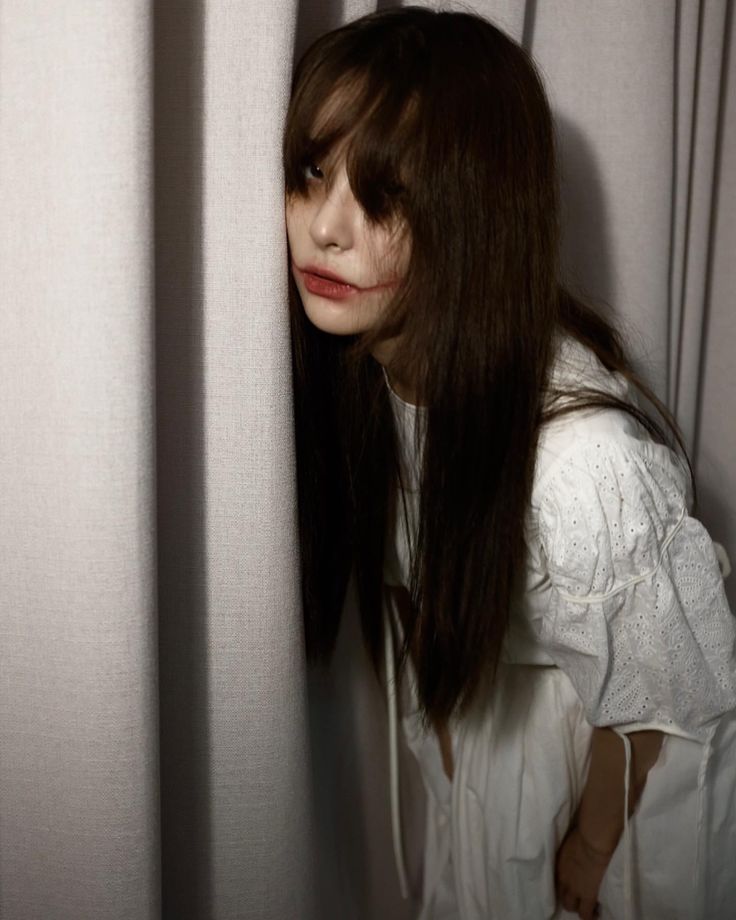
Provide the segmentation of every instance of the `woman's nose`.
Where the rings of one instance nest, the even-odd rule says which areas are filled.
[[[310,225],[310,232],[316,244],[323,248],[335,244],[342,250],[350,248],[353,244],[354,228],[358,205],[352,193],[345,170],[336,178],[331,188],[327,191]]]

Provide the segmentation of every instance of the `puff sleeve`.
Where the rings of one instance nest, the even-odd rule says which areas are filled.
[[[712,721],[736,706],[736,620],[729,609],[714,545],[702,524],[688,513],[688,476],[674,452],[648,440],[607,434],[573,442],[557,459],[538,486],[538,532],[550,585],[549,602],[538,625],[539,639],[556,665],[566,672],[582,702],[591,725],[616,727],[621,732],[650,728],[704,741]]]

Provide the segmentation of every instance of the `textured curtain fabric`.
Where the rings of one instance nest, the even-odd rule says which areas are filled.
[[[294,59],[316,35],[389,3],[336,0],[157,0],[4,0],[0,5],[0,919],[5,920],[216,920],[409,919],[417,908],[399,897],[389,823],[386,723],[381,695],[360,645],[352,593],[331,674],[317,680],[305,667],[301,627],[280,138]],[[529,48],[542,69],[559,130],[564,208],[564,266],[569,279],[626,322],[640,367],[677,413],[696,461],[703,521],[736,560],[736,386],[732,369],[736,338],[736,71],[733,6],[725,0],[671,2],[464,0]],[[402,798],[410,877],[419,892],[424,798],[409,753],[401,751]],[[735,607],[734,575],[726,583]]]

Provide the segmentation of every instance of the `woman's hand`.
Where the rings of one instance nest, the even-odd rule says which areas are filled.
[[[612,855],[595,849],[584,840],[577,825],[572,825],[557,852],[555,879],[558,900],[566,910],[576,912],[582,920],[593,920],[597,915],[597,903],[598,893],[602,879]]]

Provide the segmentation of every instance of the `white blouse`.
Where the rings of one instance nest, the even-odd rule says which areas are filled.
[[[502,716],[489,700],[480,723],[462,725],[452,718],[449,724],[457,764],[451,787],[438,778],[436,738],[422,736],[418,726],[416,687],[410,661],[407,676],[409,714],[403,717],[404,738],[417,756],[437,816],[446,815],[444,838],[436,826],[427,831],[433,854],[426,853],[423,918],[445,915],[433,907],[428,872],[436,883],[434,907],[451,897],[454,879],[457,917],[565,917],[554,905],[554,854],[583,790],[591,726],[611,726],[619,733],[629,756],[627,733],[648,727],[681,738],[688,751],[698,749],[693,818],[699,830],[696,862],[699,870],[709,844],[703,839],[703,809],[708,784],[706,773],[720,719],[736,708],[736,622],[726,601],[716,548],[702,524],[689,514],[688,474],[679,458],[669,448],[655,443],[629,414],[608,408],[574,412],[545,425],[538,446],[531,501],[525,524],[527,546],[526,590],[514,609],[502,659],[505,667],[527,667],[538,692],[529,697],[540,717],[519,723],[518,735],[529,737],[498,744]],[[467,787],[470,775],[482,776],[493,750],[495,775],[520,773],[540,787],[548,781],[538,766],[514,752],[517,746],[548,752],[549,745],[560,744],[560,782],[565,790],[538,800],[524,843],[534,865],[512,879],[516,869],[500,871],[493,861],[507,861],[507,848],[521,847],[518,827],[504,839],[503,822],[523,822],[523,799],[515,814],[512,806],[503,816],[483,799],[496,795],[496,786],[474,787],[475,831],[467,823]],[[427,411],[402,401],[386,381],[398,431],[405,489],[398,496],[397,525],[388,542],[383,576],[388,584],[409,585],[409,544],[417,530],[421,438],[418,446],[413,441],[416,427],[424,424]],[[703,899],[703,878],[683,891],[676,853],[670,857],[673,878],[660,867],[652,871],[649,886],[638,884],[647,919],[699,916],[694,901]],[[631,400],[632,395],[624,378],[606,371],[589,350],[570,339],[563,339],[553,371],[553,383],[573,387],[590,386]],[[633,861],[628,821],[620,884],[615,883],[617,862],[609,867],[610,885],[601,887],[601,905],[612,917],[634,916]],[[395,713],[390,718],[395,849],[402,886],[406,889],[400,838]],[[396,709],[392,634],[386,629],[389,702]],[[667,777],[655,807],[670,809],[670,834],[677,814]],[[459,855],[477,850],[482,825],[485,857],[473,870]],[[736,884],[720,879],[736,917]],[[643,798],[636,814],[646,837]],[[668,825],[655,828],[659,847]],[[509,857],[509,867],[524,863],[519,854]],[[458,800],[448,817],[448,803],[453,794]],[[681,756],[682,765],[693,759],[688,752]],[[658,891],[666,883],[670,886],[670,895]],[[731,802],[736,836],[736,806]],[[736,784],[736,756],[731,769]],[[486,748],[477,739],[488,736]]]

